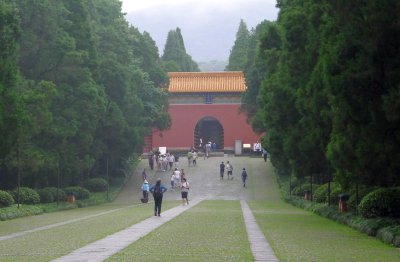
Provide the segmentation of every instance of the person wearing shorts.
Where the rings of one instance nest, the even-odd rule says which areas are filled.
[[[184,178],[182,179],[181,190],[181,194],[183,205],[189,205],[188,196],[188,192],[190,187],[188,182],[187,182],[186,178]]]
[[[232,172],[233,171],[233,167],[229,162],[228,160],[226,165],[227,175],[227,179],[230,180],[228,179],[233,179]]]

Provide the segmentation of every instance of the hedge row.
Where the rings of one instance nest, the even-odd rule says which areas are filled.
[[[18,202],[18,194],[19,196],[19,203],[22,204],[33,205],[41,203],[52,203],[58,201],[56,200],[63,201],[67,200],[67,195],[73,194],[77,200],[82,200],[90,198],[90,192],[103,192],[107,190],[109,186],[107,181],[102,178],[95,178],[88,180],[86,186],[88,189],[81,187],[67,187],[62,189],[58,189],[55,187],[48,187],[36,190],[30,188],[24,187],[20,187],[18,193],[18,188],[8,192],[0,190],[0,207],[8,207]]]
[[[303,196],[289,195],[287,182],[279,178],[278,181],[285,201],[309,211],[311,211],[329,219],[345,224],[359,231],[369,235],[374,236],[388,244],[400,247],[400,224],[398,224],[398,217],[400,217],[400,188],[379,188],[374,190],[370,187],[359,187],[359,197],[363,199],[359,205],[360,216],[353,212],[339,212],[337,204],[329,206],[326,202],[326,192],[327,185],[321,185],[314,192],[314,201],[310,201],[304,200]],[[331,189],[332,199],[341,192],[338,188],[337,184],[331,182]],[[350,196],[349,202],[353,201],[354,206],[356,200],[351,197],[356,194],[353,191]]]

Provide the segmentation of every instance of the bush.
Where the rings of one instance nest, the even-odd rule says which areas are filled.
[[[364,197],[360,203],[359,208],[360,214],[364,217],[368,218],[377,217],[400,217],[400,188],[380,188],[376,190],[371,192]]]
[[[90,197],[90,193],[87,189],[80,187],[77,186],[73,187],[67,187],[62,190],[68,195],[73,194],[74,194],[77,201],[78,200],[82,200],[87,199]]]
[[[32,205],[40,203],[40,197],[38,193],[34,190],[30,188],[26,187],[20,187],[20,204],[25,204]],[[18,189],[14,189],[11,193],[13,197],[15,202],[19,201],[18,200]]]
[[[93,178],[89,180],[88,180],[86,184],[86,188],[90,190],[92,192],[102,192],[107,191],[109,186],[107,181],[103,178]]]
[[[51,190],[44,188],[42,189],[38,189],[37,192],[39,194],[40,198],[40,202],[43,203],[50,203],[54,202],[54,197]]]
[[[347,202],[348,208],[354,210],[356,210],[362,199],[369,193],[377,189],[378,189],[378,187],[374,187],[363,185],[359,185],[358,190],[358,202],[357,204],[356,193],[356,188],[354,187],[349,191],[349,195],[350,195],[349,199]]]
[[[52,194],[55,202],[57,201],[57,195],[58,193],[58,197],[59,201],[65,201],[67,197],[65,192],[61,189],[57,189],[56,187],[47,187],[44,189],[51,191]]]
[[[314,192],[314,197],[313,199],[318,203],[327,203],[328,201],[328,183],[327,183],[318,187]],[[340,184],[339,184],[335,182],[331,182],[331,204],[338,204],[338,197],[342,190]]]
[[[8,192],[0,190],[0,207],[7,207],[12,205],[13,203],[14,205],[14,200],[13,198]]]

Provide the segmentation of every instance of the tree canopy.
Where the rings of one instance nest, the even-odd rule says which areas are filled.
[[[245,56],[240,58],[247,63],[243,68],[247,81],[248,89],[243,98],[243,108],[247,113],[254,130],[265,133],[263,145],[271,154],[271,160],[281,173],[292,174],[300,178],[311,175],[318,176],[321,181],[337,180],[345,188],[360,183],[367,185],[391,186],[400,184],[400,141],[399,132],[400,44],[400,28],[398,23],[400,7],[399,3],[393,0],[377,1],[300,1],[278,1],[279,13],[277,22],[265,21],[257,26],[256,30],[250,33],[249,48]],[[232,52],[241,45],[235,43]]]
[[[91,0],[71,1],[67,0],[9,1],[0,2],[0,44],[1,48],[0,93],[0,130],[2,138],[0,161],[1,185],[8,189],[15,186],[17,168],[22,172],[21,182],[26,186],[37,187],[57,185],[57,173],[61,179],[62,185],[82,185],[90,177],[105,176],[107,163],[112,177],[124,176],[123,171],[141,151],[143,147],[143,137],[149,134],[154,127],[161,130],[168,128],[170,124],[167,95],[160,87],[167,83],[167,77],[158,54],[158,49],[148,33],[140,33],[135,27],[128,25],[121,10],[121,2],[117,0]]]

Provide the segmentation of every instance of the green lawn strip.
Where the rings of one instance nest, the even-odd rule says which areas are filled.
[[[213,201],[204,201],[165,224],[110,258],[106,261],[213,261],[253,261],[254,259],[251,252],[244,223],[243,217],[239,201]]]
[[[79,248],[116,232],[124,229],[143,220],[153,216],[153,204],[149,203],[148,205],[140,205],[124,209],[108,214],[89,219],[90,220],[83,220],[66,225],[38,232],[30,233],[26,235],[8,240],[0,241],[0,261],[46,261],[57,258],[61,256],[69,253]],[[163,205],[164,210],[174,207],[182,202],[178,201],[166,201]]]
[[[8,235],[9,234],[28,230],[47,225],[80,218],[93,215],[114,209],[126,208],[128,206],[123,206],[108,204],[104,205],[94,206],[76,209],[66,210],[58,212],[41,214],[37,216],[23,217],[16,219],[5,221],[0,221],[0,236]]]
[[[281,261],[400,261],[400,251],[373,238],[338,223],[284,203],[280,204],[270,203],[266,201],[249,203],[259,225],[276,254]]]

